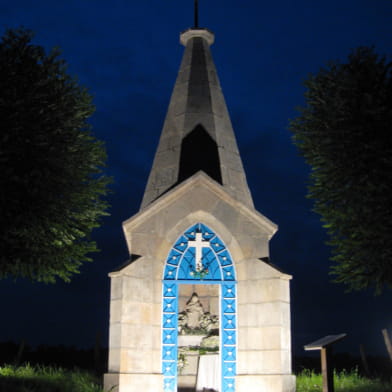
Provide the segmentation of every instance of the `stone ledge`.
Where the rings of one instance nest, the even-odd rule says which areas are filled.
[[[288,374],[275,374],[271,375],[237,375],[235,379],[236,381],[236,392],[295,392],[296,388],[296,379],[294,375]]]
[[[209,46],[213,45],[214,39],[214,35],[210,30],[201,28],[197,29],[193,28],[194,29],[189,29],[181,33],[180,38],[180,43],[185,46],[189,40],[189,39],[197,37],[200,37],[206,40]]]

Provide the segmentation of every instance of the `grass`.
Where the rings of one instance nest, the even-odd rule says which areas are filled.
[[[18,367],[6,365],[0,368],[0,392],[102,392],[102,389],[97,378],[87,372],[78,370],[67,370],[46,366],[31,366],[28,364],[23,366]],[[392,381],[384,383],[376,379],[368,379],[360,376],[357,371],[343,372],[335,374],[335,392],[392,392]],[[321,375],[309,370],[303,370],[297,377],[297,392],[322,392],[322,380]]]
[[[392,382],[383,382],[378,379],[370,379],[360,376],[356,370],[349,372],[343,371],[334,375],[334,380],[335,392],[392,392]],[[297,392],[318,392],[322,391],[322,376],[312,371],[305,370],[298,375],[297,376]]]
[[[0,392],[90,392],[103,392],[97,379],[90,373],[78,370],[65,370],[60,368],[37,366],[31,366],[28,364],[18,367],[7,365],[0,368]]]

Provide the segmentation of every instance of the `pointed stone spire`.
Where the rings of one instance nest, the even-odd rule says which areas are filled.
[[[142,203],[142,209],[165,193],[201,170],[221,185],[232,197],[252,208],[253,204],[225,101],[210,50],[210,46],[214,41],[214,34],[206,29],[193,28],[182,33],[179,40],[185,47],[183,58],[171,98],[167,114]]]

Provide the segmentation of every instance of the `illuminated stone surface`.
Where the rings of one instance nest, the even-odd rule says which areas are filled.
[[[231,124],[209,48],[214,36],[203,29],[184,32],[181,39],[186,47],[141,208],[138,213],[122,224],[131,260],[127,265],[110,274],[111,286],[109,349],[109,367],[104,381],[106,391],[131,392],[176,392],[178,386],[194,386],[197,355],[186,373],[181,376],[177,375],[177,327],[178,307],[183,305],[183,297],[189,297],[196,288],[201,301],[208,301],[209,311],[219,314],[221,345],[221,392],[294,392],[295,380],[291,373],[290,309],[289,276],[260,259],[267,260],[269,255],[269,241],[278,227],[254,209]],[[201,164],[201,171],[181,153],[182,147],[193,157],[205,158],[202,152],[188,150],[192,144],[183,141],[190,134],[188,141],[203,141],[208,144],[211,165]],[[218,295],[208,288],[219,286]],[[196,260],[196,248],[200,258]]]

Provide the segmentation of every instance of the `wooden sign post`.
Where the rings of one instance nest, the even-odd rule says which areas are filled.
[[[321,363],[323,386],[322,392],[334,392],[333,374],[332,355],[332,345],[347,336],[344,332],[343,334],[333,335],[329,335],[322,338],[309,344],[304,346],[305,351],[316,350],[321,350]]]

